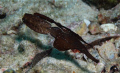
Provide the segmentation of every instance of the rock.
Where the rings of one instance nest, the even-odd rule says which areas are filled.
[[[6,70],[8,69],[6,68],[0,68],[0,73],[2,73]]]
[[[105,32],[107,32],[111,30],[116,31],[117,31],[118,27],[117,29],[117,25],[116,27],[115,25],[111,23],[106,23],[108,24],[103,24],[99,27]]]
[[[88,27],[91,34],[96,34],[101,32],[100,25],[97,23],[93,23],[88,26],[90,27]]]
[[[8,69],[3,72],[4,73],[17,73],[12,69]]]
[[[86,19],[84,19],[85,24],[86,22],[87,27],[90,25],[90,21]]]
[[[22,69],[20,67],[17,71],[16,69],[16,73],[22,73]]]
[[[104,68],[105,64],[101,62],[97,64],[96,67],[97,72],[101,72]]]
[[[7,35],[3,36],[0,38],[0,43],[5,46],[12,47],[14,45],[15,41],[11,36]]]
[[[88,31],[88,30],[87,26],[85,22],[83,22],[80,24],[81,25],[76,28],[75,29],[76,33],[81,36],[82,35],[86,34]]]
[[[110,22],[110,17],[106,17],[106,16],[100,13],[101,14],[98,14],[97,18],[98,16],[98,20],[99,24],[105,24],[109,22]]]
[[[7,30],[7,34],[16,34],[17,32],[13,30],[9,30],[8,32]]]
[[[95,65],[90,63],[89,65],[88,63],[87,69],[93,72],[93,73],[97,72],[96,71]]]
[[[21,67],[27,62],[31,61],[31,60],[35,55],[37,53],[41,51],[37,49],[36,48],[35,44],[30,42],[31,41],[24,40],[19,43],[22,44],[24,47],[24,51],[23,49],[19,51],[22,53],[19,53],[18,48],[17,46],[19,45],[17,43],[15,48],[14,46],[14,49],[12,45],[12,52],[11,50],[10,48],[7,49],[10,49],[10,50],[6,50],[8,51],[5,50],[4,52],[3,50],[0,58],[3,60],[0,60],[0,66],[4,67],[5,68],[9,68],[9,67],[13,69],[18,70],[19,67]],[[23,73],[25,72],[20,72]]]
[[[100,56],[105,60],[111,60],[116,59],[117,55],[117,51],[114,44],[112,43],[112,39],[111,41],[105,42],[102,46],[98,47],[98,51]]]
[[[89,5],[92,5],[99,9],[104,8],[106,10],[110,9],[114,7],[119,3],[120,3],[119,0],[81,0],[83,1]]]
[[[25,50],[23,43],[22,45],[21,43],[18,47],[18,51],[19,53],[23,53]]]

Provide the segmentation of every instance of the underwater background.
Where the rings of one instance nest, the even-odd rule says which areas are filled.
[[[26,71],[29,73],[119,73],[120,71],[120,17],[120,0],[0,0],[0,73],[25,73]],[[55,38],[48,34],[49,35],[38,33],[29,28],[25,23],[23,23],[22,19],[25,13],[33,14],[35,13],[39,13],[51,18],[57,22],[61,23],[64,26],[70,29],[83,38],[87,43],[91,43],[94,47],[94,48],[95,49],[91,48],[87,50],[97,59],[101,61],[97,63],[96,63],[90,59],[84,54],[76,50],[72,50],[60,51],[56,49],[53,45]],[[53,49],[49,56],[45,56],[45,57],[41,55],[42,59],[37,62],[33,68],[30,68],[30,63],[36,55],[37,53],[41,53],[47,50],[51,49],[52,48]],[[52,23],[53,28],[57,26]]]

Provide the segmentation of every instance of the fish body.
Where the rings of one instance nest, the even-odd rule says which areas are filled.
[[[93,48],[93,46],[84,41],[80,36],[68,28],[64,26],[63,27],[60,23],[56,22],[52,19],[44,15],[37,13],[32,14],[28,14],[26,13],[23,17],[22,19],[25,24],[31,29],[39,33],[44,34],[49,34],[55,38],[55,40],[53,44],[54,47],[60,51],[66,51],[70,49],[72,50],[76,49],[80,51],[80,52],[85,54],[86,56],[92,60],[97,63],[100,61],[96,59],[88,52],[88,51],[86,47],[83,43],[84,43],[88,45]],[[58,26],[56,27],[51,27],[51,24],[49,23],[54,23],[54,24]]]

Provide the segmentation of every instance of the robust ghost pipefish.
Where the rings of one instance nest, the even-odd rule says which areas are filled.
[[[49,34],[55,38],[55,40],[53,44],[54,47],[60,51],[65,51],[71,49],[71,50],[76,49],[80,51],[80,52],[85,54],[86,56],[92,60],[97,63],[100,61],[98,60],[91,55],[88,51],[86,47],[82,42],[83,42],[93,48],[93,46],[89,44],[82,39],[82,37],[81,37],[77,34],[68,28],[64,26],[63,27],[60,23],[56,22],[52,19],[44,15],[37,13],[31,14],[27,14],[28,13],[24,14],[24,15],[22,19],[23,21],[28,27],[36,32],[43,34]],[[52,27],[50,23],[53,23],[59,27]]]

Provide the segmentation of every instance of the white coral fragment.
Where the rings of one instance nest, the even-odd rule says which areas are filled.
[[[90,25],[90,21],[86,19],[84,19],[85,24],[86,22],[87,27]]]
[[[108,32],[108,31],[112,30],[116,31],[117,30],[117,26],[115,26],[115,25],[111,23],[106,23],[108,24],[102,24],[100,27],[102,28],[104,32]]]

